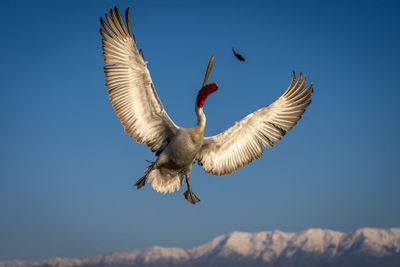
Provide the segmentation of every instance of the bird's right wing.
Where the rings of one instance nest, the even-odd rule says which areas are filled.
[[[196,158],[199,164],[203,167],[206,172],[212,172],[213,175],[222,175],[231,173],[251,162],[252,160],[260,158],[263,152],[262,145],[270,148],[284,136],[286,132],[294,127],[305,111],[305,109],[311,102],[310,98],[313,92],[312,83],[304,89],[306,82],[306,76],[302,81],[302,74],[301,72],[297,81],[293,71],[293,78],[288,88],[275,102],[268,106],[266,106],[247,116],[225,131],[215,136],[209,137],[205,137],[202,147]]]
[[[111,9],[109,14],[104,14],[108,24],[101,18],[99,18],[104,29],[100,29],[100,32],[103,37],[102,41],[103,45],[103,52],[105,64],[104,70],[106,77],[106,85],[109,90],[109,97],[113,107],[126,132],[139,143],[144,143],[154,151],[158,150],[164,141],[176,133],[179,128],[174,123],[166,113],[154,87],[141,50],[138,51],[134,36],[132,32],[129,14],[129,9],[126,10],[126,26],[116,6],[115,12]]]

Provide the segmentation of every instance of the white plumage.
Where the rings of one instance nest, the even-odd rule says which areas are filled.
[[[101,18],[101,23],[107,34],[101,29],[100,31],[102,36],[104,61],[107,66],[103,67],[106,75],[106,85],[109,90],[110,101],[127,133],[139,143],[144,143],[150,147],[152,151],[156,151],[161,145],[165,137],[176,132],[178,128],[169,117],[166,113],[161,102],[158,97],[153,84],[142,53],[138,51],[136,44],[130,25],[128,10],[127,11],[127,21],[128,29],[125,25],[116,7],[115,13],[110,9],[111,18],[107,13],[106,17],[109,27]]]
[[[312,102],[309,99],[313,93],[312,84],[303,90],[306,84],[306,77],[302,78],[301,72],[297,81],[293,71],[293,78],[288,88],[283,95],[270,105],[266,106],[247,116],[225,131],[215,136],[204,138],[203,145],[197,157],[199,164],[203,166],[204,170],[215,175],[222,175],[231,173],[255,159],[260,158],[263,152],[261,144],[269,148],[274,147],[274,142],[279,142],[286,132],[293,128],[304,112],[306,107]]]

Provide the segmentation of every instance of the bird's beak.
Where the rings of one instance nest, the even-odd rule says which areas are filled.
[[[213,65],[214,60],[214,56],[212,56],[209,61],[204,80],[202,88],[199,92],[196,100],[197,106],[201,108],[204,106],[204,103],[209,94],[213,93],[214,92],[218,89],[218,84],[214,82],[209,84],[207,84],[208,79]]]
[[[213,66],[214,58],[214,56],[212,55],[209,61],[205,76],[204,81],[202,87],[204,87],[207,83],[211,70]]]

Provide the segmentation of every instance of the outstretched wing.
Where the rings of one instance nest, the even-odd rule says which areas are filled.
[[[157,95],[144,59],[142,51],[138,51],[134,36],[132,32],[129,14],[129,9],[126,10],[126,26],[117,8],[115,6],[115,12],[111,9],[109,14],[104,14],[108,24],[101,18],[100,19],[103,29],[99,30],[103,37],[102,41],[103,45],[103,52],[105,64],[104,70],[106,77],[106,85],[109,90],[109,97],[112,105],[126,132],[139,143],[144,143],[151,148],[152,151],[156,151],[160,147],[164,140],[168,140],[170,136],[175,134],[178,128],[169,117],[165,111],[162,104]]]
[[[305,111],[305,109],[311,102],[310,98],[313,92],[312,83],[305,88],[307,78],[300,73],[297,81],[293,71],[293,78],[287,90],[275,102],[268,106],[266,106],[247,116],[225,131],[215,136],[204,138],[204,142],[201,149],[196,158],[199,164],[203,167],[206,172],[212,172],[213,175],[221,175],[228,174],[233,172],[254,160],[260,158],[263,152],[261,144],[268,148],[272,148],[275,142],[279,142],[286,132],[294,127]]]

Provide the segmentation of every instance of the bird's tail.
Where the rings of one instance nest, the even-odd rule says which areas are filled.
[[[182,172],[177,171],[164,168],[160,168],[154,167],[155,163],[147,161],[152,164],[145,168],[145,171],[148,183],[152,183],[151,184],[154,190],[161,193],[172,193],[179,190],[181,185],[182,185],[184,180],[184,176]]]

